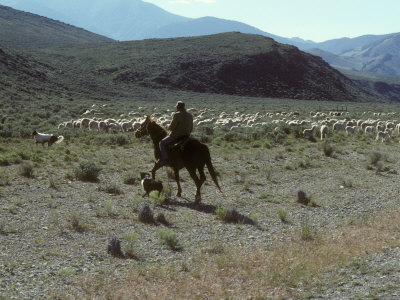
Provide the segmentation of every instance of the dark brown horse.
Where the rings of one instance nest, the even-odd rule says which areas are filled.
[[[195,203],[199,203],[201,199],[200,189],[206,178],[204,171],[205,164],[207,166],[208,170],[215,184],[221,192],[221,190],[217,179],[217,175],[213,167],[209,150],[207,146],[195,139],[191,138],[184,145],[183,150],[179,146],[172,148],[169,154],[169,166],[174,170],[175,178],[178,187],[177,196],[181,197],[182,190],[180,185],[179,170],[185,167],[194,181],[197,188],[196,192]],[[148,135],[150,136],[153,142],[154,150],[154,155],[156,160],[160,158],[161,154],[159,146],[159,142],[168,135],[166,129],[156,123],[156,121],[147,116],[146,119],[135,132],[135,136],[138,138]],[[156,163],[152,170],[152,176],[155,180],[155,173],[159,168]],[[197,175],[196,170],[198,170],[200,175],[200,179]]]

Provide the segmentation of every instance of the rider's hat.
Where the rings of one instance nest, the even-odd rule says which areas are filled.
[[[181,101],[178,101],[176,105],[177,110],[178,109],[182,109],[185,108],[185,103]]]

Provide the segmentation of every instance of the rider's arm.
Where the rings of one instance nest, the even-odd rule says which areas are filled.
[[[173,117],[172,121],[168,128],[171,131],[175,130],[177,128],[178,124],[178,119],[176,113]]]

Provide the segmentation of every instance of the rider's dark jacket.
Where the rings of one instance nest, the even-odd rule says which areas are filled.
[[[193,127],[193,116],[185,110],[181,111],[179,111],[174,114],[173,119],[168,129],[171,131],[170,136],[174,137],[189,136],[192,131]]]

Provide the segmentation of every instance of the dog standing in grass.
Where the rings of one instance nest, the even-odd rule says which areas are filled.
[[[45,142],[46,143],[47,143],[49,148],[52,144],[57,143],[55,144],[61,143],[64,139],[64,137],[62,135],[58,136],[56,136],[52,134],[48,134],[38,133],[35,129],[32,134],[36,142],[36,144],[39,143],[41,143],[43,147]]]
[[[140,173],[141,177],[141,182],[142,186],[146,193],[143,196],[143,197],[147,195],[149,197],[150,192],[153,191],[158,191],[158,196],[160,196],[160,194],[163,189],[163,185],[161,181],[156,180],[152,179],[149,173],[142,172]]]

